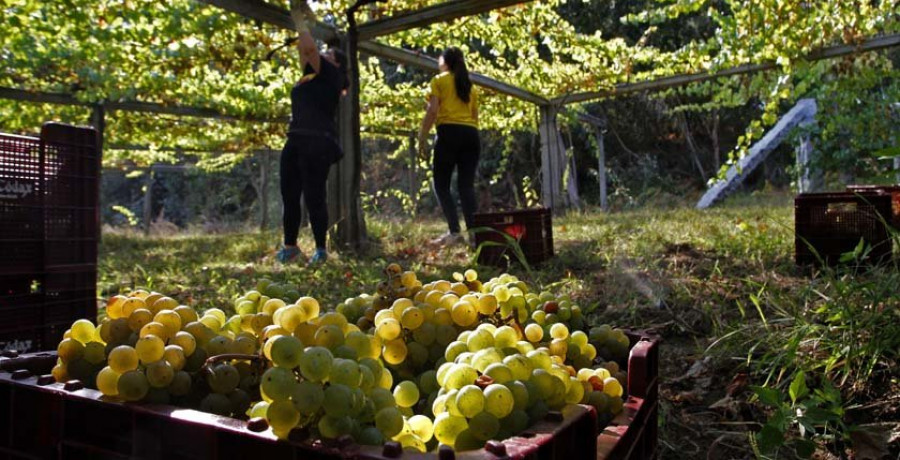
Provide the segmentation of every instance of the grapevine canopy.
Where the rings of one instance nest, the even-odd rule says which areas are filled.
[[[733,76],[696,84],[711,102],[735,104],[759,98],[771,117],[781,101],[799,98],[810,87],[832,76],[831,64],[803,60],[815,51],[839,45],[857,46],[870,38],[900,33],[897,3],[889,1],[835,2],[831,1],[787,2],[780,0],[662,0],[655,3],[639,2],[642,11],[618,19],[641,33],[636,37],[604,35],[603,30],[586,30],[568,11],[586,11],[599,0],[484,1],[450,0],[392,0],[362,9],[359,15],[362,61],[360,66],[362,127],[365,132],[414,130],[420,120],[427,78],[421,72],[383,57],[370,57],[381,48],[433,57],[448,44],[463,47],[471,68],[485,77],[557,103],[615,94],[616,86],[766,63],[768,70],[737,86]],[[168,107],[201,107],[232,118],[228,120],[116,109],[108,114],[106,144],[180,147],[186,150],[251,150],[277,146],[282,140],[289,108],[289,89],[300,73],[296,53],[286,49],[267,56],[293,34],[283,25],[288,0],[244,1],[67,0],[63,1],[7,0],[0,9],[0,58],[0,88],[69,95],[81,104],[145,102]],[[90,107],[4,100],[0,102],[0,131],[31,132],[48,118],[85,124],[90,115]],[[482,115],[483,128],[503,132],[535,128],[537,100],[524,100],[499,91],[487,90]],[[344,31],[349,0],[322,0],[312,3],[326,25]],[[702,30],[681,41],[657,38],[667,22],[690,20],[703,24]],[[105,156],[106,163],[163,161],[174,153],[121,150]],[[273,21],[254,20],[207,3],[262,4]],[[412,12],[432,12],[449,7],[456,12],[451,20],[430,23]],[[894,70],[882,59],[874,56],[874,68]],[[398,26],[403,17],[421,21]],[[764,117],[756,128],[773,121]]]

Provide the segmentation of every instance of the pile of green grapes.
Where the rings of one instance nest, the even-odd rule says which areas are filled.
[[[406,448],[426,452],[445,444],[457,450],[478,449],[491,439],[502,440],[525,430],[548,413],[570,404],[589,404],[605,417],[623,410],[623,385],[628,375],[618,366],[628,354],[628,339],[623,332],[605,325],[586,330],[581,308],[566,297],[531,290],[526,283],[507,273],[482,283],[474,270],[454,274],[452,279],[422,283],[415,274],[393,263],[385,268],[385,279],[374,289],[325,310],[313,297],[301,297],[296,287],[263,280],[233,301],[233,315],[217,307],[200,312],[161,294],[140,290],[108,299],[105,318],[97,325],[87,320],[76,320],[58,347],[58,363],[52,371],[58,382],[78,379],[112,399],[172,404],[226,416],[256,420],[254,426],[267,425],[276,436],[286,439],[297,428],[316,438],[336,438],[348,435],[360,444],[379,445],[391,439]]]

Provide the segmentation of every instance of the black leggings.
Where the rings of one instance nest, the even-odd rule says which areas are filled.
[[[299,136],[291,135],[283,148],[280,163],[280,183],[283,205],[284,245],[296,245],[301,219],[301,194],[305,201],[317,249],[325,248],[328,223],[328,216],[326,198],[326,186],[328,173],[339,149],[335,141],[329,138],[317,136]]]
[[[461,232],[455,201],[449,189],[454,168],[458,168],[457,175],[457,186],[467,229],[471,229],[472,215],[477,211],[477,205],[474,188],[474,180],[480,154],[480,141],[478,129],[472,126],[451,124],[442,124],[437,127],[437,139],[434,151],[433,168],[433,181],[434,189],[448,224],[450,232],[455,233]]]

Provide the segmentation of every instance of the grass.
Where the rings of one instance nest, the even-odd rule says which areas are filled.
[[[557,257],[529,271],[514,265],[510,272],[544,289],[569,294],[589,312],[589,323],[650,330],[663,337],[661,442],[663,457],[696,458],[749,455],[752,446],[746,430],[764,424],[772,412],[754,405],[739,430],[714,418],[698,424],[694,413],[710,414],[709,406],[722,398],[733,376],[747,372],[750,383],[784,392],[800,370],[814,389],[825,379],[840,388],[850,423],[866,423],[876,416],[898,421],[898,400],[877,407],[876,412],[859,410],[885,399],[884,392],[897,391],[897,351],[900,347],[897,286],[900,280],[895,266],[864,272],[823,271],[811,277],[794,266],[793,210],[789,194],[774,193],[738,197],[713,210],[695,211],[691,202],[671,203],[608,214],[592,212],[554,217],[553,235]],[[100,248],[100,295],[106,296],[136,287],[151,288],[197,306],[231,309],[231,299],[254,286],[260,277],[296,284],[301,294],[314,296],[327,307],[362,292],[372,292],[388,262],[396,262],[419,273],[420,280],[443,278],[472,266],[471,254],[464,248],[434,249],[427,241],[444,231],[438,219],[390,219],[370,217],[367,223],[372,244],[363,254],[335,253],[325,266],[313,269],[298,265],[282,266],[273,260],[278,233],[196,234],[146,238],[122,232],[106,232]],[[817,445],[840,450],[846,432],[830,439],[815,438]],[[703,381],[689,372],[700,360],[710,362]],[[482,280],[500,273],[496,268],[477,267]],[[312,248],[309,230],[303,230],[300,247]],[[796,426],[784,426],[783,437],[798,436]],[[684,394],[697,391],[692,401]],[[747,392],[741,400],[753,402]]]

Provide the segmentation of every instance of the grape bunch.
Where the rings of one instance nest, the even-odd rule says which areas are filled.
[[[421,281],[416,274],[392,263],[384,269],[385,279],[371,292],[349,298],[332,308],[323,308],[314,297],[301,297],[296,287],[263,279],[224,308],[209,308],[201,312],[158,293],[141,290],[108,299],[105,318],[97,325],[87,320],[76,321],[58,346],[59,360],[52,372],[59,382],[77,378],[112,399],[174,404],[226,416],[264,419],[275,435],[285,439],[296,429],[322,440],[349,435],[359,444],[379,445],[390,439],[409,449],[427,453],[444,444],[459,450],[481,448],[490,439],[502,440],[522,431],[549,412],[571,404],[591,404],[603,418],[621,412],[626,372],[618,366],[627,356],[629,341],[624,332],[604,324],[586,331],[581,309],[570,298],[533,290],[526,282],[506,273],[482,283],[474,269],[454,274],[449,280]]]
[[[260,385],[261,401],[254,404],[248,415],[252,417],[264,417],[276,435],[285,439],[294,428],[307,428],[323,438],[335,438],[350,434],[358,443],[378,445],[401,432],[405,422],[392,393],[393,377],[380,360],[382,349],[381,341],[375,336],[366,334],[339,312],[326,312],[320,315],[320,305],[312,297],[302,297],[293,305],[285,305],[274,312],[272,325],[263,332],[263,354],[272,365],[262,374]]]
[[[217,309],[208,309],[202,317],[191,307],[179,305],[175,299],[138,289],[129,296],[113,296],[107,303],[107,315],[96,328],[89,320],[77,320],[67,332],[58,347],[58,363],[52,371],[57,381],[79,379],[89,387],[98,389],[107,397],[128,401],[175,403],[223,415],[240,415],[247,409],[255,391],[254,369],[246,363],[220,366],[215,372],[224,376],[207,388],[199,384],[206,380],[202,371],[208,356],[226,353],[256,353],[256,337],[246,333],[233,334],[222,330],[222,325],[227,323],[224,312]]]
[[[544,417],[548,411],[560,409],[566,404],[582,403],[584,399],[585,385],[575,378],[572,367],[564,365],[562,358],[549,352],[545,347],[535,348],[516,328],[506,325],[498,327],[489,323],[482,323],[473,330],[463,332],[447,348],[444,363],[437,369],[436,380],[440,388],[434,396],[431,409],[434,416],[434,433],[438,441],[460,450],[482,447],[488,439],[503,439],[524,430],[534,422]]]

